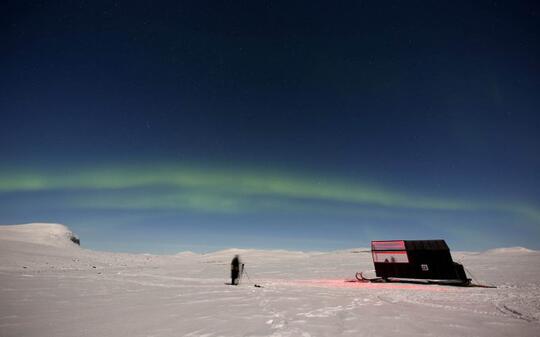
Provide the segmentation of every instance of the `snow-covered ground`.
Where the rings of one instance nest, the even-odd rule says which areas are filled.
[[[356,271],[372,269],[371,255],[365,248],[325,253],[308,253],[283,251],[229,250],[206,254],[183,253],[167,256],[124,254],[93,251],[81,248],[70,241],[71,233],[65,226],[49,224],[33,224],[14,226],[0,226],[0,336],[209,336],[515,336],[540,336],[540,252],[517,248],[498,249],[481,253],[453,252],[454,260],[460,260],[480,282],[497,285],[497,289],[405,284],[368,284],[343,282],[353,277]],[[230,259],[238,252],[246,265],[247,276],[239,287],[227,286]]]

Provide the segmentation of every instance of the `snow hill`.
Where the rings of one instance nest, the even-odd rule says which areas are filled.
[[[74,240],[79,238],[65,226],[60,224],[38,223],[34,223],[30,224],[5,226],[0,226],[0,238],[3,240],[9,240],[44,245],[59,247],[73,247]]]
[[[72,242],[73,233],[65,226],[54,224],[0,226],[0,336],[275,336],[473,336],[540,336],[540,252],[517,248],[507,248],[478,253],[459,252],[453,254],[454,260],[460,260],[480,282],[498,285],[498,289],[466,288],[431,285],[399,284],[369,284],[346,282],[356,271],[372,269],[371,255],[365,248],[323,253],[232,249],[205,254],[186,252],[168,256],[98,252],[82,248]],[[246,266],[247,273],[238,287],[227,286],[230,259],[239,253]]]

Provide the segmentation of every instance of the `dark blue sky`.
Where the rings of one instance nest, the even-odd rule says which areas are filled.
[[[452,246],[466,250],[516,244],[540,249],[540,95],[540,5],[531,1],[407,1],[342,3],[274,1],[211,2],[141,1],[4,1],[0,6],[0,114],[0,224],[45,221],[62,222],[81,234],[83,243],[95,248],[161,252],[188,249],[203,251],[232,246],[299,249],[332,249],[365,245],[372,239],[411,238],[446,238]],[[118,235],[125,238],[120,248],[112,237]]]

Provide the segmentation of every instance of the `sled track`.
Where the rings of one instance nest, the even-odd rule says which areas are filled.
[[[510,317],[518,319],[523,320],[530,323],[539,321],[536,318],[529,316],[507,306],[506,304],[496,303],[495,307],[499,313],[495,312],[491,312],[482,310],[468,309],[461,307],[450,305],[431,303],[400,298],[401,299],[396,299],[388,298],[385,296],[378,295],[377,298],[381,301],[389,304],[393,304],[402,303],[409,304],[426,306],[434,308],[456,312],[468,312],[476,314],[486,315],[491,316],[506,317]]]
[[[505,304],[496,303],[498,304],[495,304],[496,309],[505,315],[505,316],[509,316],[529,322],[537,322],[537,318],[531,317],[522,313],[517,310],[510,308]]]

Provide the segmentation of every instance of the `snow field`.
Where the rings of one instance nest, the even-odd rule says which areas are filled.
[[[392,336],[398,333],[402,336],[540,336],[540,252],[520,249],[509,249],[475,253],[462,252],[453,254],[455,260],[461,260],[479,281],[497,285],[497,289],[471,288],[409,284],[368,284],[343,282],[357,271],[372,269],[371,256],[366,250],[359,249],[326,253],[246,250],[229,250],[206,254],[186,253],[168,256],[98,252],[82,249],[69,241],[59,243],[69,230],[65,227],[27,226],[0,226],[0,336],[275,336]],[[243,260],[249,279],[244,277],[239,287],[227,286],[230,259],[238,252]],[[261,284],[263,288],[254,288],[253,283]]]

